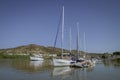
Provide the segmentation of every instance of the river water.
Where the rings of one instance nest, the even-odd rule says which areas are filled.
[[[115,63],[107,61],[100,63],[96,64],[96,66],[95,67],[83,68],[79,68],[63,67],[54,67],[52,66],[52,62],[50,61],[46,61],[42,62],[38,61],[20,60],[12,59],[0,59],[0,80],[120,80],[120,63],[116,63],[115,61]]]

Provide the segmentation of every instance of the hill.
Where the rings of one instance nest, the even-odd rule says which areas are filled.
[[[59,57],[61,54],[61,48],[55,48],[48,46],[50,47],[47,47],[39,45],[34,44],[30,44],[28,45],[20,46],[13,48],[4,49],[0,49],[0,54],[3,54],[1,53],[6,54],[12,55],[10,54],[21,55],[27,55],[40,53],[43,54],[57,54]],[[80,52],[80,56],[84,57],[82,56],[86,55],[88,57],[99,57],[100,55],[100,57],[104,54],[94,53],[89,53],[81,51]],[[72,52],[76,57],[77,53],[77,50],[72,50]],[[64,49],[64,53],[69,53],[69,50]]]
[[[53,47],[47,47],[39,45],[34,44],[30,44],[28,45],[20,46],[13,48],[4,49],[0,49],[0,53],[9,54],[22,54],[20,55],[25,54],[34,54],[38,53],[45,54],[52,54],[53,52]],[[55,53],[59,55],[61,53],[61,49],[59,48],[55,48],[54,50],[54,54]],[[64,49],[64,52],[69,52],[69,51]]]

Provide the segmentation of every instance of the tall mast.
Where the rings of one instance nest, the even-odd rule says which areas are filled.
[[[71,45],[72,40],[71,33],[71,28],[70,26],[70,31],[69,36],[70,40],[69,44],[70,42],[70,52],[71,54],[72,43]]]
[[[64,44],[63,46],[64,42],[64,6],[61,8],[63,9],[62,14],[62,51],[61,58],[63,58],[63,50]]]
[[[83,35],[84,39],[84,59],[86,56],[86,52],[85,54],[86,48],[86,42],[85,35],[85,31],[84,33],[84,37]]]
[[[79,59],[80,54],[79,51],[79,47],[80,43],[79,40],[80,42],[79,37],[79,23],[77,21],[77,59]]]

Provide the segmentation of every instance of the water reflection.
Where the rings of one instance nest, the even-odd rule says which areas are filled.
[[[69,67],[54,67],[52,75],[54,76],[63,75],[67,75],[71,73],[72,71],[73,70]]]
[[[18,70],[26,72],[39,72],[47,70],[49,70],[53,67],[51,66],[49,61],[41,62],[43,61],[36,61],[22,60],[15,60],[17,61],[12,61],[11,64],[11,66]]]
[[[89,80],[88,75],[88,73],[92,73],[90,72],[94,71],[94,67],[82,68],[78,68],[64,67],[54,67],[52,73],[53,80],[65,80],[63,79],[68,80]]]
[[[73,77],[75,80],[90,80],[89,77],[89,75],[88,74],[93,72],[94,71],[94,67],[89,67],[87,68],[74,68]]]
[[[73,72],[73,68],[67,67],[53,67],[52,75],[52,79],[55,80],[64,80],[68,79],[69,80],[73,80],[72,77]]]
[[[103,62],[104,66],[109,67],[109,66],[120,67],[120,62],[118,61],[114,61],[106,59],[107,60],[103,60]]]
[[[38,68],[42,67],[43,61],[30,61],[30,66],[34,68],[34,69],[38,69]]]
[[[96,66],[95,67],[81,68],[64,67],[53,67],[53,66],[50,60],[42,62],[38,61],[21,60],[0,60],[0,80],[20,80],[18,79],[25,80],[27,79],[32,80],[99,80],[97,79],[102,80],[116,80],[120,79],[120,75],[119,77],[120,71],[120,67],[117,62],[110,62],[106,61],[105,63],[96,64]],[[107,68],[106,66],[107,64]],[[117,68],[116,66],[117,64]],[[7,78],[6,76],[7,74]]]

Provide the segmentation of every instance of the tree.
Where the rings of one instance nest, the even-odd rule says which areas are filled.
[[[117,52],[113,52],[113,55],[120,55],[120,52],[116,51]]]
[[[105,53],[104,53],[102,57],[103,59],[107,59],[109,57],[109,53],[107,52]]]

